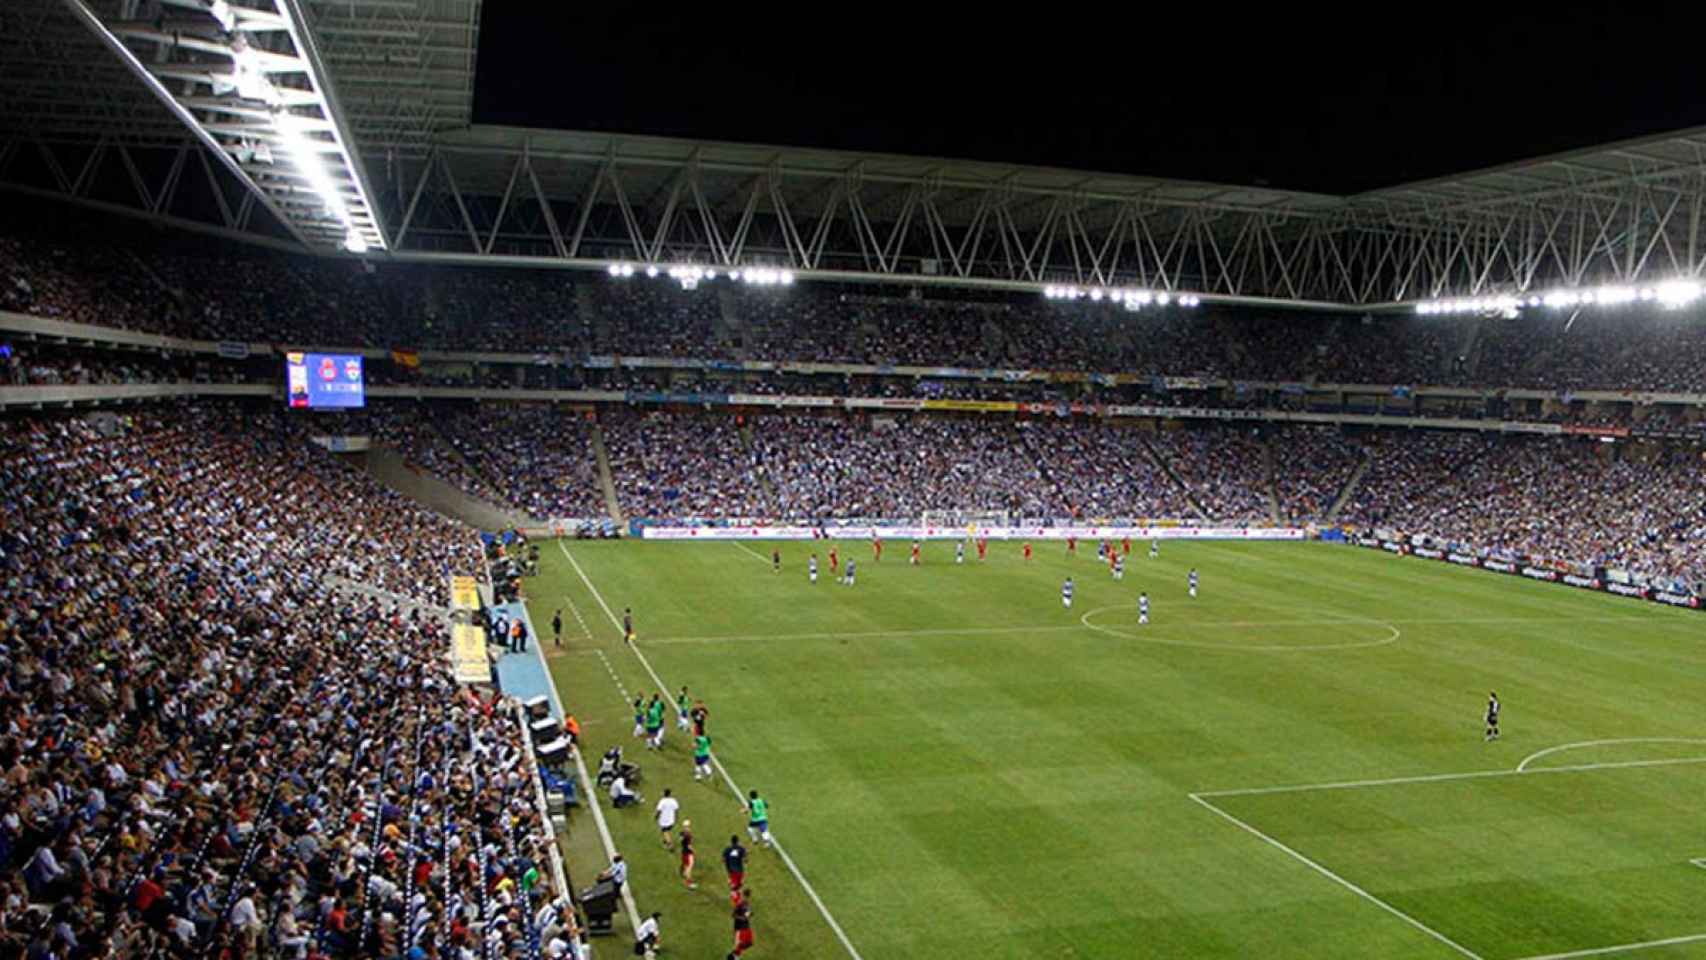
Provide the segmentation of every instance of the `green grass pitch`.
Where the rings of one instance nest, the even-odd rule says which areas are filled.
[[[922,567],[910,567],[900,541],[874,564],[868,542],[841,541],[840,556],[858,560],[858,586],[806,582],[806,556],[826,543],[783,543],[783,572],[772,573],[766,544],[632,542],[547,544],[540,575],[527,583],[532,619],[541,629],[563,607],[566,643],[548,659],[566,705],[583,720],[588,758],[617,742],[644,768],[645,809],[607,812],[642,910],[662,910],[668,955],[722,957],[731,931],[718,851],[745,822],[727,783],[694,783],[686,741],[674,731],[660,755],[633,739],[625,698],[657,687],[602,608],[634,608],[641,651],[663,681],[707,699],[717,754],[741,789],[758,788],[772,803],[774,833],[863,958],[1265,957],[1515,958],[1616,955],[1656,940],[1641,956],[1706,957],[1706,822],[1706,700],[1706,619],[1698,614],[1348,547],[1321,544],[1165,542],[1156,561],[1137,543],[1119,584],[1085,543],[1071,559],[1060,542],[1039,542],[1028,564],[1014,543],[991,543],[989,562],[954,565],[952,544],[926,543]],[[773,851],[755,850],[750,873],[759,957],[834,958],[848,955],[805,890]],[[700,838],[699,890],[685,890],[651,823],[650,803],[671,786]],[[1483,743],[1481,715],[1489,689],[1505,702],[1503,739]],[[577,813],[570,845],[583,863],[601,855],[589,816]],[[1153,599],[1152,624],[1139,628],[1134,600],[1141,588]],[[1079,588],[1071,611],[1062,609],[1059,586],[1069,573]],[[1189,568],[1201,570],[1202,596],[1186,597]]]

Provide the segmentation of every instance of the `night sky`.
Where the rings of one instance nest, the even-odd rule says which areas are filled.
[[[1228,4],[1201,4],[1213,16],[1091,21],[1049,8],[1022,23],[987,6],[978,14],[884,13],[861,7],[813,6],[797,22],[725,9],[650,18],[628,5],[570,15],[538,14],[541,5],[486,2],[483,8],[474,122],[977,159],[1336,193],[1351,193],[1706,123],[1706,52],[1689,38],[1688,15],[1652,9],[1620,14],[1609,5],[1570,12],[1558,4],[1520,5],[1547,18],[1537,23],[1495,11],[1472,15],[1433,4],[1359,4],[1361,31],[1253,16]]]

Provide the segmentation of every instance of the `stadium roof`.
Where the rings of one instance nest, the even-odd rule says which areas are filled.
[[[212,0],[163,0],[156,22],[126,21],[127,0],[16,0],[0,9],[0,183],[180,223],[327,248],[346,226],[396,258],[597,268],[613,261],[789,266],[807,276],[1030,288],[1062,283],[1196,292],[1208,299],[1374,309],[1426,298],[1703,274],[1700,212],[1706,192],[1706,130],[1688,130],[1348,196],[979,161],[471,124],[480,0],[232,0],[238,16],[263,27],[277,18],[301,43],[263,42],[268,60],[303,76],[279,81],[289,99],[322,94],[312,145],[328,156],[332,181],[317,184],[349,207],[342,227],[288,173],[253,156],[263,113],[220,85],[223,35],[206,28]],[[186,33],[180,23],[200,17],[203,29]]]

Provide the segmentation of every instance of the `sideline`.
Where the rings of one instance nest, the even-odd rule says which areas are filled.
[[[589,774],[578,744],[572,748],[577,773],[607,856],[607,862],[613,859],[617,852],[613,838],[600,806],[596,782]],[[539,641],[540,636],[534,628],[526,603],[519,603],[529,636],[534,641],[530,644],[546,677],[549,696],[556,710],[559,723],[567,715]],[[631,932],[640,926],[639,912],[632,891],[632,882],[622,885],[621,897],[628,914]],[[531,736],[529,731],[523,730],[523,736]],[[571,891],[563,891],[567,896]]]
[[[773,839],[773,847],[820,913],[852,960],[864,960],[810,883],[783,847],[781,842]],[[557,540],[559,548],[590,593],[609,619],[620,636],[622,630],[620,621],[568,549],[562,539]],[[627,644],[661,692],[667,693],[671,688],[660,677],[636,644]],[[744,804],[746,797],[722,763],[719,756],[713,753],[712,762],[733,794]]]

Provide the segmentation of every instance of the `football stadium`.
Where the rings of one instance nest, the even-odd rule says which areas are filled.
[[[1469,958],[1706,957],[1706,296],[1706,128],[1667,127],[1367,189],[1307,191],[1194,176],[1011,162],[974,144],[961,156],[754,142],[500,122],[476,102],[475,75],[518,67],[481,33],[516,12],[474,0],[17,0],[0,11],[0,939],[0,957],[459,960],[542,958]]]

